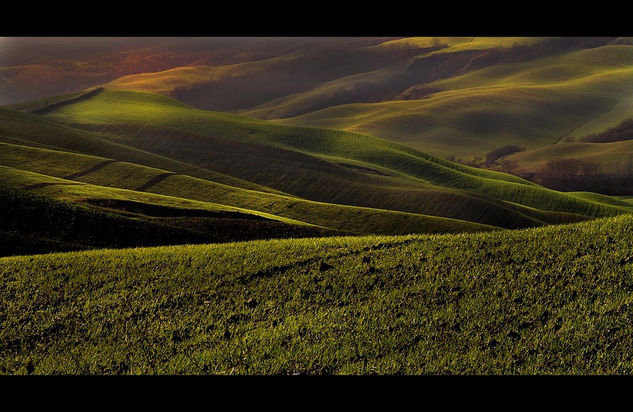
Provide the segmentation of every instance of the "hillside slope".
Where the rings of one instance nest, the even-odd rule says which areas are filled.
[[[12,118],[17,126],[27,122],[33,129],[32,114],[7,111],[4,136],[11,136],[6,141],[15,145],[5,149],[5,165],[60,177],[80,173],[80,181],[130,189],[137,189],[250,209],[323,225],[328,220],[309,219],[316,205],[326,203],[453,219],[506,228],[513,228],[574,221],[628,212],[630,208],[597,202],[545,189],[527,181],[507,174],[472,168],[442,160],[402,145],[365,135],[332,130],[282,126],[249,117],[198,110],[166,97],[139,92],[105,90],[87,99],[62,105],[34,119],[50,127],[72,132],[78,136],[70,140],[61,134],[30,132],[27,138],[47,147],[100,156],[90,162],[112,162],[92,171],[87,164],[72,171],[53,172],[56,155],[45,152],[27,153],[24,147],[33,144],[26,138],[16,139],[11,131]],[[297,215],[299,199],[312,201],[309,208]],[[126,166],[120,160],[161,170]],[[393,232],[383,229],[377,233],[404,233],[401,228]],[[334,229],[351,230],[346,224]],[[235,192],[231,199],[227,201],[226,194]],[[78,165],[85,160],[68,161]]]
[[[425,233],[445,233],[483,231],[498,229],[494,226],[479,224],[463,220],[378,209],[347,206],[279,196],[270,197],[260,192],[248,192],[198,179],[185,177],[158,188],[152,188],[151,193],[142,191],[119,189],[67,180],[12,168],[0,167],[0,185],[17,188],[54,198],[127,211],[131,205],[137,205],[140,212],[169,209],[178,215],[194,215],[203,211],[207,214],[237,214],[259,225],[261,218],[295,226],[297,236],[307,233],[322,235],[333,232],[354,234],[369,233],[392,234]],[[230,240],[232,231],[239,229],[228,226],[222,237]],[[260,233],[257,227],[253,227],[253,238],[261,238],[265,232]],[[293,230],[279,231],[286,236],[271,236],[272,237],[293,237]],[[207,201],[213,198],[217,203]]]
[[[624,38],[450,37],[394,38],[146,39],[130,40],[118,52],[71,55],[66,62],[51,60],[38,64],[28,43],[48,45],[47,53],[57,54],[55,39],[13,40],[24,45],[22,54],[7,48],[4,57],[16,65],[0,68],[3,87],[48,90],[49,75],[61,77],[51,87],[64,87],[63,83],[74,84],[83,76],[94,79],[125,73],[106,82],[84,80],[83,87],[66,88],[70,91],[99,86],[120,90],[136,90],[165,94],[199,108],[224,111],[234,111],[266,119],[280,119],[293,124],[341,129],[365,133],[404,143],[431,154],[468,160],[485,154],[505,144],[518,144],[531,149],[553,143],[567,136],[599,132],[631,116],[631,40]],[[98,47],[110,48],[122,39],[103,39]],[[47,73],[49,65],[63,65],[65,70],[56,67]],[[64,70],[75,74],[76,79],[70,80]],[[154,44],[148,48],[137,49],[143,43]]]
[[[11,374],[83,373],[100,374],[368,374],[630,374],[633,370],[631,348],[631,272],[633,261],[633,218],[625,216],[571,225],[478,234],[390,237],[340,237],[320,239],[260,241],[218,245],[207,245],[95,251],[0,259],[0,299],[4,305],[0,322],[0,372]]]
[[[370,186],[375,194],[385,191],[380,187],[442,191],[455,195],[465,191],[483,196],[488,200],[497,199],[551,211],[585,214],[590,206],[576,205],[576,200],[560,193],[545,190],[525,180],[506,174],[468,167],[436,158],[408,147],[370,136],[340,131],[297,127],[284,127],[248,117],[197,110],[182,106],[170,99],[143,93],[106,91],[92,99],[61,108],[48,116],[82,127],[118,135],[120,140],[130,145],[168,157],[188,162],[312,200],[351,204],[361,196],[361,191],[353,191],[354,185]],[[368,201],[383,202],[389,197],[382,196]],[[381,204],[356,204],[360,206],[381,207]],[[424,207],[423,199],[417,198],[418,207]],[[342,196],[334,200],[330,196]]]
[[[105,84],[107,88],[157,92],[179,99],[200,108],[215,110],[243,110],[253,116],[267,118],[284,118],[312,112],[321,108],[353,103],[389,101],[408,94],[409,90],[442,78],[449,78],[488,66],[531,60],[540,57],[605,45],[617,40],[610,38],[581,38],[435,37],[431,38],[367,39],[363,45],[355,38],[335,44],[322,38],[323,46],[310,49],[297,48],[294,52],[241,63],[216,66],[190,65],[157,72],[141,73],[122,77]]]

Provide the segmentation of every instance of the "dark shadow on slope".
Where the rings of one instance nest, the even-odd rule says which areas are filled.
[[[100,87],[85,93],[73,98],[54,103],[33,111],[31,113],[40,115],[47,114],[60,108],[61,107],[72,104],[89,99],[101,93],[104,89]]]
[[[223,212],[210,212],[205,216],[195,216],[202,211],[191,211],[192,216],[179,216],[173,211],[145,205],[144,210],[154,212],[160,209],[159,217],[102,209],[95,206],[84,206],[58,200],[12,188],[0,188],[0,202],[3,206],[0,210],[0,256],[58,252],[102,248],[114,248],[224,242],[274,238],[331,236],[343,233],[310,226],[294,225],[239,213]],[[143,207],[136,204],[139,213]]]
[[[108,165],[116,162],[116,160],[106,160],[106,161],[98,163],[90,168],[64,177],[64,179],[70,180],[74,180],[80,177],[82,177],[95,172],[99,170]]]
[[[155,176],[145,183],[134,190],[139,191],[144,191],[157,184],[166,178],[177,174],[175,173],[167,172],[169,173],[165,173]]]

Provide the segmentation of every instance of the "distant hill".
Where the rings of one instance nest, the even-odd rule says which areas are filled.
[[[239,113],[284,124],[345,130],[379,137],[406,145],[436,156],[470,163],[506,145],[517,145],[531,151],[569,140],[602,133],[633,117],[633,42],[630,38],[596,37],[543,38],[538,37],[415,37],[411,38],[218,38],[186,39],[137,38],[129,42],[114,38],[91,42],[79,39],[73,49],[60,39],[9,39],[3,55],[8,65],[0,68],[0,94],[6,103],[22,102],[14,108],[47,106],[56,93],[89,91],[98,86],[113,90],[132,90],[163,94],[200,109]],[[619,189],[596,186],[594,181],[607,179],[603,173],[584,185],[570,187],[585,190],[600,190],[615,194],[628,194]],[[521,155],[513,158],[524,177],[540,174],[530,164],[520,164]],[[537,182],[559,190],[568,187],[537,178]],[[620,188],[628,185],[624,178],[608,175]],[[603,164],[610,161],[606,158],[594,159]]]
[[[171,38],[149,37],[69,37],[5,37],[0,39],[0,104],[12,104],[49,96],[74,92],[101,84],[126,75],[155,72],[186,66],[209,65],[230,65],[296,54],[323,48],[352,48],[372,45],[385,40],[385,38],[321,38],[311,37],[299,38],[285,37],[277,38],[255,37],[210,37],[204,38],[182,37]]]
[[[374,103],[356,103],[344,105],[335,105],[284,120],[284,124],[292,124],[336,128],[366,133],[400,142],[442,157],[451,156],[465,160],[484,155],[505,144],[514,144],[532,149],[556,143],[568,136],[579,136],[602,131],[632,117],[633,45],[607,45],[583,50],[551,54],[522,62],[493,64],[455,76],[447,77],[412,87],[398,98]],[[256,115],[261,112],[250,109],[249,114]]]

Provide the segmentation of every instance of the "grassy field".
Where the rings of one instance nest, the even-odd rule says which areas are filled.
[[[198,107],[217,110],[232,110],[222,107],[223,102],[237,99],[235,109],[246,110],[257,117],[274,118],[287,117],[345,103],[390,100],[401,92],[416,84],[416,79],[407,75],[409,66],[435,55],[454,57],[459,61],[462,56],[473,52],[500,53],[517,47],[530,46],[535,47],[552,40],[542,38],[474,37],[449,38],[443,37],[427,37],[377,41],[369,46],[348,42],[347,46],[324,51],[308,51],[298,48],[287,54],[243,63],[212,66],[197,64],[157,72],[141,73],[121,77],[103,85],[109,88],[123,90],[134,90],[165,94],[190,102]],[[189,89],[191,93],[178,92]],[[284,82],[279,81],[280,76],[284,78]]]
[[[215,66],[192,66],[180,67],[160,72],[135,74],[121,77],[105,84],[106,88],[117,90],[134,90],[155,93],[168,94],[180,87],[190,86],[208,82],[217,82],[236,77],[244,76],[292,61],[296,56],[289,55],[281,57],[229,65]]]
[[[359,196],[358,191],[349,191],[354,185],[371,186],[375,193],[380,193],[380,186],[438,190],[465,190],[501,200],[557,212],[586,213],[578,208],[557,205],[569,202],[567,195],[544,190],[522,179],[496,172],[472,168],[445,161],[410,148],[366,135],[319,129],[281,126],[246,117],[191,109],[169,99],[143,93],[107,91],[92,99],[65,107],[51,114],[53,118],[79,125],[101,125],[102,129],[111,133],[118,133],[120,141],[147,151],[152,150],[160,155],[202,166],[285,192],[318,201],[331,201],[348,204]],[[342,160],[375,172],[360,173],[347,167],[341,167]],[[333,199],[318,192],[326,186],[342,198]],[[327,184],[315,185],[318,179],[327,179]],[[376,203],[357,206],[383,207]],[[222,152],[222,156],[213,156],[217,152]],[[243,154],[251,154],[246,160]],[[117,129],[116,124],[125,124]]]
[[[117,90],[134,90],[169,95],[199,108],[236,112],[267,119],[280,119],[285,123],[340,129],[370,134],[405,144],[441,157],[451,156],[470,161],[510,142],[532,149],[555,143],[560,139],[598,132],[629,118],[632,105],[631,92],[631,41],[623,38],[457,37],[427,37],[396,39],[313,39],[316,43],[303,39],[283,39],[260,41],[257,46],[230,42],[216,50],[218,57],[233,49],[232,58],[188,57],[190,50],[185,44],[181,58],[188,62],[177,67],[167,63],[168,70],[133,70],[136,74],[123,76],[101,84],[95,81],[91,84]],[[42,67],[15,66],[0,68],[0,72],[6,73],[7,85],[24,82],[34,69],[43,78]],[[60,99],[71,99],[74,94],[17,104],[15,108],[35,110]],[[154,55],[145,57],[159,68],[158,60],[176,58],[158,45]],[[71,66],[77,73],[95,65],[95,61],[74,61]],[[127,57],[144,55],[148,50],[136,50]]]
[[[104,85],[109,88],[148,91],[171,95],[199,107],[205,100],[222,101],[233,98],[228,90],[249,90],[275,83],[273,79],[263,80],[265,73],[283,72],[290,79],[299,73],[314,81],[262,98],[260,103],[243,101],[236,107],[211,107],[265,119],[273,119],[282,124],[346,130],[376,136],[406,145],[440,157],[468,161],[481,157],[507,144],[515,144],[528,149],[526,156],[541,156],[539,162],[524,162],[521,154],[509,159],[518,163],[516,173],[525,176],[538,174],[548,160],[571,158],[600,165],[602,175],[613,173],[612,163],[622,164],[630,161],[628,147],[620,153],[621,145],[600,148],[581,145],[561,148],[555,143],[572,140],[581,141],[587,135],[602,132],[630,118],[632,106],[633,46],[626,38],[425,37],[388,40],[346,51],[382,61],[345,71],[333,71],[317,79],[307,67],[317,67],[320,63],[313,55],[299,53],[234,65],[182,67],[162,72],[128,76]],[[558,189],[600,191],[612,194],[625,194],[628,183],[624,181],[603,187],[594,182],[584,185],[578,181],[569,188],[554,182],[550,187]],[[332,54],[333,60],[350,58]],[[304,66],[301,61],[312,61],[312,65]],[[193,95],[176,91],[188,89]],[[226,96],[215,96],[225,89]]]
[[[631,212],[630,205],[615,205],[546,189],[518,177],[488,170],[472,168],[437,158],[409,147],[366,135],[334,130],[284,126],[244,116],[198,110],[167,97],[139,92],[104,90],[90,98],[59,105],[41,116],[5,109],[1,112],[7,120],[0,138],[5,141],[0,161],[14,171],[5,170],[8,179],[16,169],[93,185],[54,184],[33,188],[39,193],[62,199],[84,201],[98,195],[93,186],[130,190],[124,195],[145,198],[151,193],[242,209],[249,213],[265,213],[279,220],[287,219],[351,233],[407,234],[484,230],[492,227],[515,228],[570,222]],[[40,182],[20,183],[19,178],[14,184],[32,185]]]
[[[633,171],[629,120],[633,89],[633,47],[629,41],[606,38],[410,38],[385,41],[380,39],[278,40],[265,47],[239,40],[210,54],[193,44],[162,62],[160,45],[149,55],[130,49],[121,73],[138,72],[146,65],[163,68],[125,77],[81,91],[0,107],[0,374],[632,374],[633,202],[623,171]],[[588,173],[607,177],[614,191],[550,185],[533,173],[536,169],[562,183],[589,180]],[[474,169],[463,161],[513,143],[518,151]],[[29,70],[0,66],[7,91],[47,65]],[[80,58],[76,57],[77,77],[104,77],[113,67],[82,74]],[[241,54],[224,61],[221,53]],[[96,53],[103,65],[111,60]]]
[[[443,46],[438,50],[430,52],[430,54],[451,53],[467,50],[487,50],[501,48],[510,48],[522,45],[534,45],[543,41],[543,38],[535,37],[408,37],[406,38],[386,41],[367,48],[399,48],[405,45],[413,45],[420,48],[428,48],[436,45]]]
[[[453,66],[463,65],[461,69],[468,71],[468,59],[461,62],[461,56],[472,52],[495,53],[521,46],[535,46],[544,41],[539,38],[519,38],[497,37],[490,38],[474,37],[457,37],[453,38],[439,37],[424,37],[422,38],[408,38],[386,41],[363,49],[368,50],[394,51],[412,48],[419,50],[414,55],[384,67],[368,70],[331,80],[305,91],[284,96],[254,107],[244,109],[240,112],[256,117],[270,119],[288,118],[347,103],[361,103],[400,100],[401,94],[423,83],[427,83],[427,78],[443,77],[433,72],[433,68],[416,73],[410,69],[423,60],[430,60],[437,56],[446,57],[445,61],[450,61],[453,56],[456,62]],[[462,72],[456,66],[446,71],[445,75],[451,77],[455,73]],[[440,60],[436,65],[440,65],[444,62]]]
[[[191,200],[74,183],[31,173],[0,167],[0,197],[3,207],[0,213],[0,256],[23,255],[85,249],[228,242],[240,240],[329,236],[348,233],[259,212]],[[17,179],[23,182],[39,182],[27,186],[16,184]]]
[[[1,298],[0,369],[1,373],[34,374],[76,373],[113,374],[165,373],[218,374],[412,374],[562,374],[633,373],[633,357],[630,347],[633,218],[623,216],[572,225],[475,234],[386,237],[381,236],[244,242],[227,245],[205,245],[95,251],[0,259]]]
[[[393,234],[426,233],[467,232],[492,230],[498,227],[461,220],[386,210],[356,207],[309,201],[278,196],[270,198],[259,192],[250,193],[227,187],[220,187],[206,181],[185,177],[181,180],[173,179],[168,183],[163,183],[149,193],[79,183],[15,169],[0,167],[0,182],[3,186],[24,189],[45,196],[68,201],[97,204],[105,200],[113,200],[121,203],[130,202],[181,209],[190,209],[210,211],[239,212],[246,215],[257,216],[294,225],[320,227],[352,234],[383,233]],[[154,193],[152,192],[170,192],[179,191],[183,197]],[[215,197],[220,203],[196,200]]]

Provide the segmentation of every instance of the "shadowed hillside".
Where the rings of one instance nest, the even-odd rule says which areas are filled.
[[[342,129],[376,136],[408,145],[428,153],[466,163],[473,162],[508,145],[516,145],[531,150],[537,150],[577,136],[601,136],[631,116],[632,45],[623,38],[464,38],[409,38],[381,41],[375,44],[314,50],[232,65],[182,67],[160,72],[127,76],[108,83],[107,88],[141,90],[166,94],[198,107],[225,111],[229,110],[264,119],[277,119],[284,124]],[[552,188],[566,190],[591,190],[614,194],[627,193],[628,179],[621,170],[616,174],[602,170],[591,178],[554,182],[529,165],[517,164],[517,173],[534,181]],[[606,157],[597,159],[599,163],[610,162]],[[601,183],[608,179],[615,183],[606,186]],[[500,168],[514,174],[513,168]]]
[[[71,54],[52,39],[12,39],[25,50],[22,54],[6,54],[13,66],[0,67],[0,75],[6,79],[2,87],[16,89],[43,86],[39,81],[67,86],[66,91],[80,90],[78,83],[62,73],[73,73],[86,90],[98,85],[117,90],[136,90],[167,95],[198,108],[236,112],[263,119],[275,119],[285,124],[346,130],[376,136],[407,145],[433,155],[469,163],[508,145],[537,150],[564,140],[602,134],[631,117],[632,48],[630,39],[610,37],[573,37],[561,38],[527,37],[418,37],[412,38],[280,38],[138,39],[113,52],[122,39],[104,39]],[[620,182],[604,188],[597,181],[610,174],[601,172],[585,183],[546,183],[546,179],[534,180],[555,189],[601,190],[606,193],[621,193],[627,182],[620,172],[611,178]],[[14,106],[20,110],[54,110],[49,92],[47,98]],[[34,51],[45,43],[51,58],[39,67],[33,65]],[[521,171],[544,175],[527,165],[517,165]],[[64,79],[49,77],[47,73],[56,73]]]
[[[145,37],[120,38],[114,37],[74,37],[70,38],[56,37],[3,37],[0,42],[0,104],[11,104],[49,96],[73,92],[98,85],[126,75],[163,71],[174,68],[195,65],[230,65],[304,53],[317,49],[347,49],[376,44],[384,40],[380,38],[349,38],[283,37],[279,38],[243,37],[211,37],[203,38],[185,37],[175,38]]]
[[[0,212],[0,256],[23,255],[89,249],[183,244],[227,242],[240,240],[265,239],[284,237],[312,237],[334,235],[338,232],[312,226],[300,225],[265,218],[257,215],[223,210],[187,209],[109,198],[85,200],[80,204],[57,200],[48,196],[36,195],[28,186],[23,189],[0,187],[0,200],[3,206]]]

